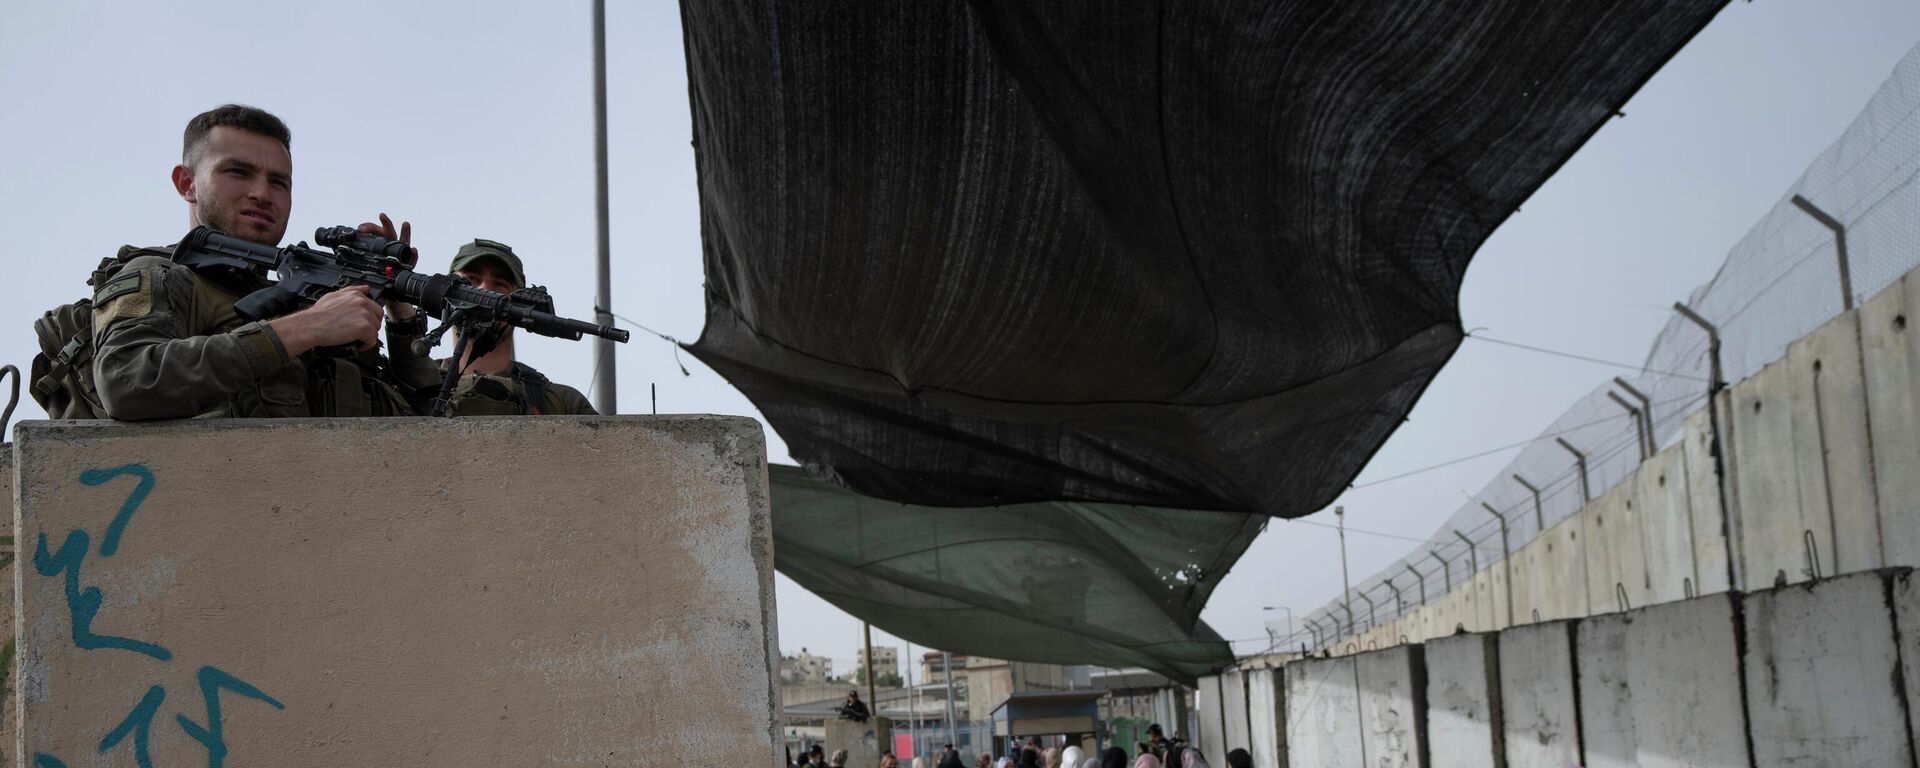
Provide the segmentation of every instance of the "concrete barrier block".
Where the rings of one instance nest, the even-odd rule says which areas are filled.
[[[1800,469],[1792,447],[1795,437],[1789,362],[1782,361],[1771,364],[1732,387],[1733,459],[1737,468],[1733,474],[1740,503],[1738,548],[1745,590],[1806,581],[1811,574],[1803,542],[1805,534],[1813,528],[1801,511]],[[1830,520],[1822,509],[1814,514],[1821,519],[1819,541],[1830,542]]]
[[[1699,595],[1728,591],[1731,587],[1728,575],[1728,537],[1733,529],[1729,517],[1737,516],[1737,499],[1728,496],[1723,507],[1720,479],[1713,455],[1713,418],[1707,409],[1703,408],[1688,417],[1683,425],[1684,473],[1688,504],[1691,513],[1693,560],[1698,581],[1694,594]],[[1730,393],[1723,393],[1719,400],[1720,414],[1730,414]]]
[[[1632,708],[1635,692],[1630,682],[1627,637],[1633,614],[1616,613],[1581,621],[1574,629],[1578,668],[1578,697],[1585,768],[1635,768],[1638,764],[1635,725]]]
[[[1531,607],[1528,612],[1537,616],[1520,617],[1520,621],[1549,621],[1582,617],[1589,614],[1587,564],[1582,532],[1583,521],[1577,514],[1554,525],[1528,545]]]
[[[1868,410],[1872,437],[1874,478],[1881,530],[1883,562],[1888,565],[1920,566],[1920,397],[1920,334],[1907,331],[1911,308],[1920,307],[1920,278],[1908,275],[1866,302],[1859,311]]]
[[[1423,646],[1407,645],[1360,655],[1355,658],[1358,679],[1362,745],[1367,765],[1385,768],[1424,768],[1428,765],[1426,708]]]
[[[1247,680],[1244,672],[1236,669],[1221,675],[1221,683],[1224,699],[1223,712],[1225,736],[1220,764],[1225,766],[1225,753],[1236,748],[1249,748],[1251,741]]]
[[[1287,741],[1291,764],[1297,766],[1360,766],[1369,764],[1363,756],[1356,656],[1297,661],[1288,664],[1285,677]]]
[[[1800,476],[1801,508],[1807,528],[1813,531],[1821,554],[1821,574],[1834,575],[1881,567],[1881,543],[1862,364],[1858,313],[1845,312],[1789,346],[1786,359],[1792,378],[1794,433],[1793,449]]]
[[[191,421],[152,425],[29,421],[19,427],[17,537],[32,544],[20,585],[22,749],[39,765],[272,765],[289,768],[348,765],[771,765],[778,761],[780,738],[770,532],[762,430],[753,420],[729,416],[369,420]]]
[[[1508,764],[1516,766],[1566,766],[1579,764],[1581,753],[1578,713],[1575,691],[1572,623],[1557,621],[1513,628],[1501,633],[1498,641],[1500,692],[1505,724],[1503,737]]]
[[[1586,593],[1590,614],[1622,611],[1645,602],[1646,569],[1641,530],[1634,504],[1635,484],[1630,481],[1617,485],[1581,510],[1577,517],[1582,523],[1587,570]]]
[[[13,529],[9,524],[0,545],[0,591],[0,631],[0,674],[0,767],[17,765],[14,746],[17,738],[17,721],[16,698],[17,681],[15,615],[14,605],[15,587],[15,570],[19,567]],[[0,443],[0,498],[10,511],[15,503],[13,489],[13,446],[9,443]]]
[[[1488,630],[1503,629],[1513,624],[1516,617],[1516,611],[1512,601],[1513,594],[1508,574],[1511,564],[1509,560],[1504,559],[1488,571],[1488,578],[1491,594]]]
[[[1893,614],[1893,571],[1874,571],[1748,594],[1744,598],[1747,699],[1756,766],[1845,765],[1912,765],[1913,754]]]
[[[828,720],[825,725],[825,733],[822,745],[823,750],[829,757],[839,750],[846,750],[848,754],[847,768],[879,768],[880,752],[892,750],[892,721],[884,717],[873,717],[866,721],[858,723],[845,720]]]
[[[1699,576],[1695,559],[1695,528],[1685,465],[1685,445],[1676,445],[1658,454],[1640,466],[1633,479],[1635,509],[1642,536],[1646,577],[1644,593],[1637,596],[1636,606],[1679,600],[1698,593]]]
[[[1286,768],[1288,764],[1285,694],[1286,667],[1274,669],[1255,669],[1247,672],[1248,709],[1250,720],[1249,750],[1256,766],[1270,766]]]
[[[1198,677],[1195,698],[1195,711],[1199,728],[1198,746],[1211,764],[1217,754],[1223,762],[1226,749],[1223,745],[1226,739],[1225,728],[1225,687],[1222,675]]]
[[[1607,766],[1748,766],[1733,595],[1721,594],[1584,620],[1576,628],[1581,721],[1586,767]]]
[[[1433,641],[1424,646],[1427,674],[1426,697],[1428,746],[1433,768],[1502,768],[1506,765],[1501,710],[1497,637],[1493,634],[1474,633]]]
[[[1488,569],[1484,569],[1475,574],[1470,584],[1473,610],[1472,620],[1467,627],[1469,631],[1485,632],[1497,629],[1495,615],[1497,611],[1496,600],[1497,589],[1493,577],[1494,571],[1500,568],[1499,564],[1495,563]]]
[[[1920,707],[1915,704],[1920,701],[1920,577],[1912,570],[1902,569],[1894,579],[1894,608],[1898,647],[1910,734],[1920,737]],[[1911,747],[1920,755],[1920,742]]]

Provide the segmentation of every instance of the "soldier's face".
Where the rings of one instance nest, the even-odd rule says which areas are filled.
[[[291,160],[287,147],[274,138],[227,126],[213,127],[193,165],[175,173],[179,194],[186,199],[195,222],[256,243],[278,245],[287,229],[291,203]]]

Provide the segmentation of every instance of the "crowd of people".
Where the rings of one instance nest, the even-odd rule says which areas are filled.
[[[1078,746],[1042,747],[1039,738],[1030,738],[1023,744],[1017,744],[1010,754],[995,758],[984,754],[975,758],[971,768],[1212,768],[1200,751],[1177,737],[1169,738],[1158,723],[1148,728],[1148,742],[1137,743],[1132,753],[1118,746],[1108,748],[1097,754],[1090,754]],[[788,762],[789,768],[846,768],[850,762],[847,750],[837,750],[828,755],[820,744],[815,744],[806,750],[797,762],[790,756]],[[912,757],[909,768],[969,768],[953,744],[945,744],[936,758]],[[1227,768],[1252,768],[1251,754],[1246,750],[1237,748],[1226,754]],[[903,768],[899,758],[890,751],[881,752],[878,768]]]

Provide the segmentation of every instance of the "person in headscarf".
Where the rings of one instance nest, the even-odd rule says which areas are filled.
[[[1150,752],[1144,752],[1138,756],[1133,765],[1133,768],[1163,768],[1159,760]]]
[[[992,768],[1014,768],[1014,764],[1011,758],[1005,757],[999,757],[993,764]]]
[[[1188,746],[1181,751],[1181,763],[1180,768],[1210,768],[1210,766],[1199,750]]]
[[[1099,768],[1128,768],[1128,758],[1125,750],[1118,747],[1110,747],[1102,754],[1099,764]]]
[[[1077,746],[1068,746],[1061,753],[1060,759],[1063,768],[1082,768],[1082,764],[1084,760],[1083,750]]]
[[[1061,768],[1062,764],[1061,759],[1061,750],[1057,747],[1047,747],[1043,753],[1043,768]]]
[[[911,768],[930,768],[927,759],[924,757],[917,756],[912,759]]]

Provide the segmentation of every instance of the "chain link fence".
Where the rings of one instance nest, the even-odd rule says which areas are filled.
[[[1920,47],[1909,52],[1856,120],[1731,251],[1713,279],[1690,294],[1684,306],[1719,331],[1724,382],[1737,382],[1785,355],[1787,346],[1920,266]],[[1503,557],[1500,517],[1505,519],[1511,553],[1632,475],[1644,456],[1675,441],[1686,418],[1705,406],[1714,372],[1707,329],[1678,310],[1653,342],[1640,372],[1601,383],[1551,424],[1429,538],[1396,563],[1357,584],[1352,591],[1352,621],[1344,594],[1305,617],[1302,629],[1274,643],[1277,648],[1323,648],[1336,640],[1394,620],[1472,578],[1474,561],[1483,568]]]

